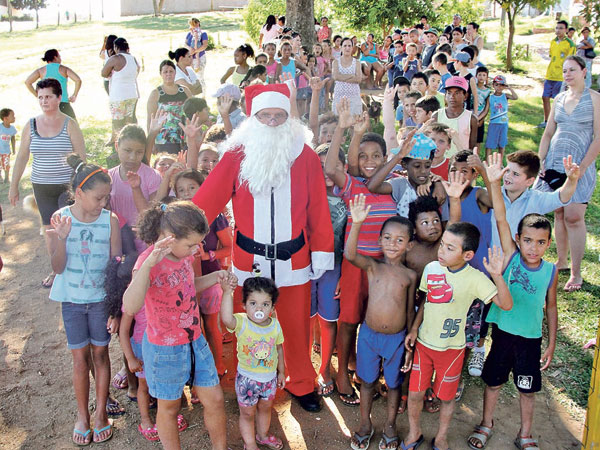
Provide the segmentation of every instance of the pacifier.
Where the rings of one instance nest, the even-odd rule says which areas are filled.
[[[265,318],[265,316],[264,312],[260,311],[256,311],[254,314],[254,316],[257,320],[261,320]]]

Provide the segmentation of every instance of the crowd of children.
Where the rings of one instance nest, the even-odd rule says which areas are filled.
[[[569,157],[564,160],[565,184],[551,194],[530,189],[541,167],[537,153],[521,150],[507,155],[507,167],[502,166],[509,130],[509,101],[518,97],[501,73],[489,85],[488,70],[479,60],[480,41],[464,42],[464,29],[453,23],[447,36],[425,25],[395,32],[379,52],[371,34],[359,52],[353,39],[332,34],[326,21],[312,50],[302,46],[300,35],[284,28],[278,39],[265,42],[257,55],[248,43],[238,47],[217,93],[218,123],[209,128],[207,102],[192,98],[182,101],[180,154],[156,154],[156,138],[168,117],[160,111],[149,118],[147,132],[133,123],[122,128],[114,145],[119,164],[108,171],[71,154],[67,160],[73,171],[69,200],[51,217],[50,260],[56,275],[49,298],[60,302],[68,346],[72,354],[77,416],[72,438],[80,446],[110,440],[113,430],[108,418],[110,367],[108,348],[111,333],[118,333],[124,361],[112,384],[127,391],[140,410],[139,434],[168,448],[180,448],[179,434],[189,426],[180,411],[186,383],[191,387],[192,403],[202,402],[206,427],[214,449],[226,449],[225,408],[220,379],[225,373],[223,346],[227,330],[237,336],[237,372],[234,384],[240,411],[239,426],[245,448],[283,448],[283,441],[269,432],[274,396],[286,384],[282,330],[273,310],[279,294],[274,282],[258,275],[243,282],[243,313],[233,313],[233,292],[239,281],[228,269],[234,219],[226,209],[211,224],[191,199],[219,160],[224,140],[246,119],[242,88],[251,84],[287,82],[292,92],[292,116],[305,121],[314,133],[314,148],[321,160],[334,233],[335,267],[313,282],[311,312],[321,364],[315,387],[323,398],[336,392],[344,406],[360,406],[360,424],[350,440],[351,449],[367,449],[376,429],[370,419],[374,398],[387,391],[387,412],[379,449],[417,449],[425,439],[420,426],[420,411],[439,412],[439,427],[430,445],[446,450],[454,406],[462,393],[461,371],[466,364],[470,374],[484,379],[483,416],[466,442],[471,449],[484,449],[494,430],[493,416],[500,388],[512,375],[520,394],[521,426],[514,443],[520,449],[539,448],[532,436],[534,393],[541,389],[541,371],[550,365],[557,338],[556,267],[542,258],[551,241],[551,224],[543,215],[568,203],[575,191],[580,169]],[[382,103],[383,134],[373,133],[367,103],[361,95],[360,83],[378,86],[388,76]],[[0,167],[8,180],[10,152],[15,153],[14,112],[4,108],[0,112]],[[96,406],[92,425],[88,411],[89,371],[95,378]],[[409,432],[401,439],[396,428],[397,414],[408,410]],[[485,359],[486,322],[491,323],[492,348]],[[548,326],[548,346],[542,350],[542,327],[545,312]],[[338,368],[333,376],[332,355],[337,351]],[[474,185],[480,175],[486,188]],[[473,350],[468,362],[465,349]]]

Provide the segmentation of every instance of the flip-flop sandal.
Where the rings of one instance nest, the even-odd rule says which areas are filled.
[[[271,449],[276,450],[280,450],[283,448],[283,444],[282,440],[272,435],[267,436],[264,440],[261,440],[259,436],[257,435],[256,434],[255,439],[258,444],[263,445]]]
[[[138,425],[138,430],[143,437],[149,441],[153,441],[151,442],[157,441],[160,439],[158,433],[156,426],[157,425],[153,425],[152,427],[145,429],[142,428],[141,424]]]
[[[374,433],[374,429],[372,428],[370,432],[370,434],[361,436],[356,431],[353,436],[353,437],[358,443],[359,444],[355,444],[352,440],[351,443],[351,449],[354,450],[365,450],[369,448],[371,439]]]
[[[432,449],[433,450],[443,450],[441,449],[435,445],[435,438],[433,438],[431,443]],[[447,450],[451,450],[449,447]]]
[[[398,436],[392,437],[393,438],[388,437],[384,432],[378,446],[379,450],[387,450],[391,449],[395,450],[398,449],[399,445],[399,440]],[[395,443],[394,447],[390,445]]]
[[[360,405],[360,399],[357,394],[355,389],[353,389],[351,394],[349,394],[339,393],[339,397],[343,404],[347,406],[355,407]]]
[[[100,443],[105,442],[111,439],[113,436],[112,424],[109,424],[99,430],[95,428],[94,429],[94,435],[93,442],[96,443]],[[109,435],[105,438],[101,440],[95,440],[96,436],[105,431],[107,430],[111,430],[110,431]]]
[[[527,437],[521,437],[519,434],[514,441],[514,445],[520,450],[539,450],[538,441],[531,436]]]
[[[91,431],[91,429],[86,430],[88,431],[83,432],[74,428],[73,433],[74,435],[76,434],[84,437],[85,441],[82,443],[75,441],[74,436],[72,437],[72,442],[79,447],[83,447],[87,446],[91,444],[92,438],[90,435]],[[90,436],[89,440],[88,436]]]
[[[124,415],[126,411],[125,410],[115,398],[114,401],[107,401],[106,408],[107,415],[110,417],[118,417]]]
[[[321,380],[318,380],[318,385],[319,387],[318,394],[323,397],[330,397],[335,391],[335,384],[333,380],[330,381],[325,383]]]
[[[414,442],[408,445],[405,444],[403,440],[401,441],[400,445],[400,449],[405,450],[416,450],[424,441],[424,436],[420,435],[418,439]]]
[[[464,380],[461,380],[461,381],[457,389],[457,391],[455,394],[455,401],[457,402],[461,400],[464,390],[465,385],[464,384]]]
[[[177,417],[178,432],[182,432],[188,428],[189,424],[185,418],[184,419],[183,415],[179,414]]]
[[[119,389],[119,390],[128,388],[128,384],[127,377],[126,375],[121,375],[118,371],[112,379],[111,384],[115,389]]]
[[[492,428],[480,425],[476,425],[474,430],[469,437],[467,441],[468,446],[473,450],[480,450],[486,447],[488,441],[491,437],[493,432]],[[477,439],[480,443],[482,447],[478,447],[472,444],[471,441],[473,439]]]

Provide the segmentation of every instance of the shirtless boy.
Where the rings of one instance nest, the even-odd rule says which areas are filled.
[[[346,259],[367,273],[369,288],[369,300],[364,321],[360,328],[357,345],[357,374],[362,381],[361,388],[361,417],[359,430],[355,432],[351,442],[351,448],[356,450],[368,448],[374,431],[370,418],[375,384],[379,377],[379,367],[382,362],[385,380],[389,390],[387,398],[387,418],[379,445],[379,449],[398,448],[399,439],[395,425],[403,374],[410,363],[412,354],[407,354],[407,362],[402,366],[404,337],[414,318],[414,300],[417,277],[415,272],[402,265],[404,254],[412,245],[413,229],[412,225],[407,219],[396,216],[387,219],[382,226],[379,239],[383,255],[382,260],[357,253],[358,238],[362,224],[368,216],[370,205],[365,208],[365,196],[361,194],[354,197],[349,203],[352,216],[352,226],[346,243],[345,252]]]

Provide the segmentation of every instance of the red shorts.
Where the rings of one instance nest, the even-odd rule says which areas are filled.
[[[0,154],[0,170],[6,170],[10,168],[10,154]]]
[[[340,308],[339,321],[352,324],[359,324],[364,320],[368,297],[368,281],[366,272],[351,263],[344,257],[341,266],[340,289]]]
[[[438,351],[430,349],[419,342],[415,345],[412,370],[410,376],[409,391],[414,392],[422,392],[431,386],[431,380],[435,369],[436,374],[433,389],[436,396],[443,401],[449,401],[454,399],[458,387],[463,364],[464,354],[464,349],[448,349],[444,351]]]

